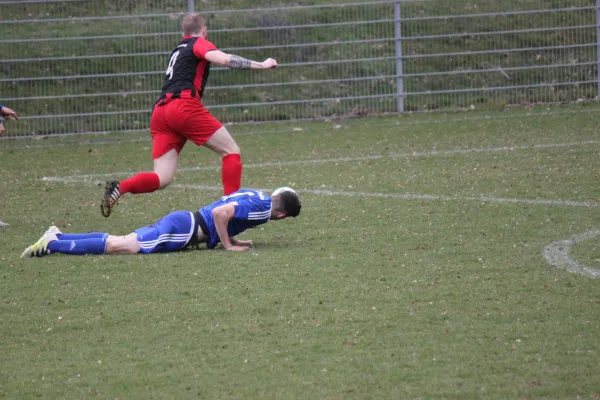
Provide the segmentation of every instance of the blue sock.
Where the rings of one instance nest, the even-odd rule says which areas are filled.
[[[90,232],[92,233],[78,234],[72,234],[68,233],[58,234],[57,236],[59,240],[72,240],[91,239],[102,238],[105,234],[106,233],[98,232]]]
[[[75,255],[98,254],[105,254],[106,250],[106,241],[109,234],[104,234],[104,236],[100,238],[95,238],[72,240],[59,240],[50,242],[48,246],[50,253],[57,253]]]

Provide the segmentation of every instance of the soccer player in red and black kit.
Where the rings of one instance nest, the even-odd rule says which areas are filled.
[[[269,69],[277,67],[277,62],[270,58],[261,63],[219,51],[216,46],[207,40],[207,31],[204,18],[199,13],[192,13],[185,16],[182,23],[183,40],[171,53],[164,79],[162,92],[153,110],[150,126],[152,141],[152,157],[154,161],[154,172],[143,172],[122,181],[112,180],[106,183],[104,197],[101,203],[102,214],[107,218],[122,194],[129,193],[135,194],[147,193],[164,188],[170,184],[175,174],[180,152],[188,139],[200,146],[204,146],[218,153],[222,158],[222,179],[225,196],[240,189],[241,184],[242,166],[239,147],[224,126],[203,107],[201,99],[207,80],[211,63],[235,69]]]

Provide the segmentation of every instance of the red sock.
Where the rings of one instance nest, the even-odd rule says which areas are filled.
[[[152,172],[142,172],[132,177],[120,182],[120,194],[130,193],[134,194],[147,193],[152,192],[159,189],[160,185],[160,181],[159,177],[156,173]]]
[[[222,179],[224,190],[224,194],[228,195],[239,190],[241,185],[242,168],[242,164],[240,154],[229,154],[223,157],[222,168]]]

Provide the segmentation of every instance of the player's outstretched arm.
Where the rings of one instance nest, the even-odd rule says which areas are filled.
[[[8,119],[12,118],[11,117],[17,120],[19,119],[18,114],[13,110],[7,107],[0,105],[0,115],[5,118]]]
[[[7,107],[0,105],[0,116],[7,119],[13,118],[17,120],[19,119],[17,113],[11,109]],[[6,129],[5,129],[4,125],[0,122],[0,136],[4,133]]]
[[[214,50],[206,53],[204,57],[209,62],[234,69],[260,69],[258,70],[277,68],[278,65],[276,60],[269,58],[262,62],[253,61],[236,55],[225,53],[219,50]]]
[[[212,214],[214,221],[216,230],[222,243],[226,250],[235,251],[246,251],[250,249],[246,246],[242,246],[234,244],[231,240],[229,236],[227,228],[229,223],[233,218],[235,214],[235,208],[233,204],[226,204],[215,208],[212,210]]]

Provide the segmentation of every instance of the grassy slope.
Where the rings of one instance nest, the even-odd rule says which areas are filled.
[[[0,74],[8,79],[19,77],[48,77],[116,73],[155,73],[121,77],[105,77],[23,82],[0,82],[0,92],[4,98],[55,95],[57,99],[12,101],[13,107],[23,110],[25,115],[86,113],[128,110],[146,110],[140,114],[75,118],[47,121],[27,121],[12,130],[14,134],[129,129],[147,127],[148,113],[162,84],[162,73],[168,54],[178,39],[178,19],[173,17],[11,25],[2,39],[160,33],[165,35],[146,38],[67,41],[19,44],[19,52],[2,52],[3,58],[30,58],[80,55],[136,53],[129,57],[0,63]],[[405,91],[411,93],[405,100],[405,110],[423,110],[470,107],[498,107],[542,101],[557,102],[594,98],[597,93],[596,84],[434,95],[416,93],[485,87],[517,86],[531,83],[544,84],[596,80],[596,65],[511,71],[511,67],[596,62],[596,52],[593,46],[572,49],[409,59],[404,62],[404,74],[448,71],[508,68],[507,72],[475,72],[470,74],[408,77],[404,80]],[[377,5],[370,7],[331,8],[288,12],[259,12],[209,15],[210,37],[220,47],[257,59],[272,56],[285,64],[395,56],[394,41],[369,44],[314,46],[286,49],[245,50],[240,47],[386,38],[393,38],[394,31],[392,22],[330,28],[317,27],[244,32],[218,32],[225,28],[282,26],[300,24],[389,19],[394,17],[392,5]],[[394,60],[379,61],[290,66],[266,73],[231,71],[213,71],[205,98],[206,105],[235,104],[359,96],[375,94],[392,95],[396,93],[395,78],[268,87],[213,89],[209,87],[395,75]],[[408,55],[579,44],[595,42],[595,28],[544,32],[403,41],[403,54]],[[404,37],[463,32],[495,31],[560,26],[594,25],[595,13],[590,10],[516,16],[465,18],[428,21],[406,21],[402,28]],[[223,121],[279,120],[397,110],[394,96],[372,100],[345,100],[292,105],[214,108],[213,113]],[[95,16],[184,11],[185,1],[138,2],[106,2],[38,5],[26,9],[30,17]],[[403,5],[403,18],[466,13],[494,12],[500,10],[494,2],[477,3],[455,1]],[[538,9],[592,5],[589,0],[569,1],[533,0],[525,6],[516,1],[502,2],[502,10]],[[279,6],[279,2],[262,0],[258,2],[197,2],[202,11]],[[67,94],[144,91],[128,97],[108,96],[77,98],[61,98]],[[15,6],[3,15],[23,15]],[[318,1],[304,1],[286,5],[323,3]]]

